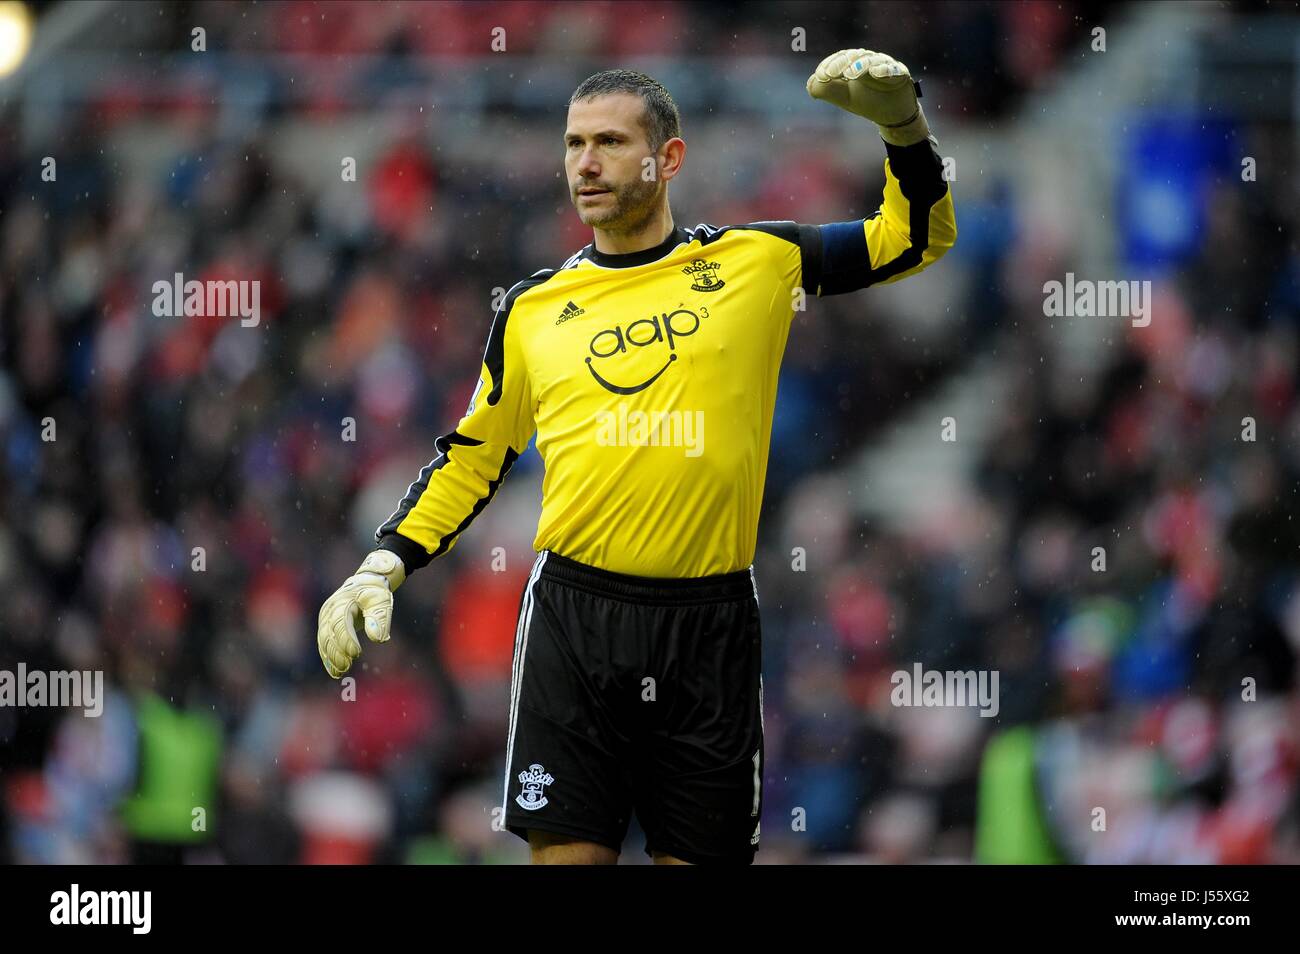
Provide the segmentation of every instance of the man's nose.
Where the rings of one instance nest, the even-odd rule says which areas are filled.
[[[580,175],[587,178],[592,178],[598,176],[600,171],[600,167],[593,150],[584,150],[580,157],[577,170]]]

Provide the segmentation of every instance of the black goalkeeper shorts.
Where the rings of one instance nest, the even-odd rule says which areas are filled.
[[[608,572],[544,551],[539,555],[522,598],[515,642],[504,798],[506,828],[525,839],[531,828],[621,849],[633,811],[647,837],[646,852],[660,851],[692,863],[751,863],[758,844],[763,750],[760,618],[752,570],[693,579],[650,579]]]

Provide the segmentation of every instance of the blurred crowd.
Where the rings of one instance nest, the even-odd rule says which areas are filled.
[[[53,146],[24,147],[9,113],[0,123],[0,669],[104,670],[110,693],[101,719],[52,708],[0,708],[0,860],[50,862],[514,862],[525,856],[522,841],[493,829],[500,800],[515,616],[530,562],[541,462],[528,452],[463,541],[400,590],[391,643],[367,649],[350,685],[326,678],[315,650],[316,609],[368,550],[374,532],[462,412],[477,377],[494,287],[506,287],[591,241],[556,190],[539,201],[537,181],[440,160],[438,143],[413,131],[391,138],[345,199],[276,161],[277,116],[239,136],[223,131],[214,108],[160,119],[185,145],[146,175],[104,148],[142,109],[105,77],[105,99],[68,114]],[[1150,327],[1117,326],[1115,346],[1084,370],[1065,364],[1042,310],[1041,284],[1070,263],[1023,267],[1038,240],[1013,193],[948,259],[983,276],[939,353],[911,347],[880,315],[873,291],[814,302],[797,320],[781,384],[758,560],[764,629],[767,754],[762,862],[855,855],[880,860],[1300,862],[1299,601],[1295,491],[1300,465],[1298,204],[1227,175],[1216,180],[1195,253],[1160,275]],[[755,51],[791,18],[786,4],[643,5],[660,31],[624,30],[620,4],[291,4],[177,4],[151,42],[183,46],[196,16],[208,25],[211,48],[324,54],[465,55],[487,23],[519,27],[529,53],[711,54],[725,30],[728,55]],[[976,129],[1062,66],[1074,5],[941,4],[912,19],[872,4],[828,4],[809,43],[874,30],[881,49],[910,51],[946,93],[948,121]],[[895,416],[965,369],[971,355],[991,355],[1011,391],[959,508],[937,502],[929,519],[890,529],[858,512],[848,461]],[[876,206],[884,176],[875,157],[855,176],[810,184],[773,148],[754,180],[723,180],[680,221],[808,220],[799,201],[809,188],[844,220]],[[1000,715],[959,708],[901,709],[890,704],[891,674],[917,662],[929,669],[999,671]],[[188,279],[261,281],[261,320],[157,317],[152,284],[180,272]],[[1243,130],[1294,170],[1290,130]],[[687,137],[726,120],[686,115]],[[41,180],[44,154],[58,157],[57,182]],[[946,260],[914,284],[945,282]]]
[[[317,114],[332,112],[356,88],[379,96],[406,82],[418,82],[424,56],[455,64],[482,54],[491,42],[493,52],[544,58],[696,57],[705,62],[738,63],[738,58],[791,50],[795,42],[807,43],[807,50],[839,48],[841,38],[883,50],[905,50],[940,85],[954,112],[975,116],[999,115],[1024,92],[1048,81],[1068,55],[1080,22],[1105,23],[1115,5],[1111,0],[1053,3],[946,2],[914,5],[903,17],[889,0],[829,0],[813,5],[772,0],[712,0],[696,3],[653,0],[632,5],[616,0],[495,0],[488,2],[323,3],[299,0],[253,5],[211,1],[174,3],[147,34],[132,36],[138,46],[169,52],[191,47],[194,27],[203,26],[207,50],[248,54],[269,53],[319,56],[331,69],[331,82],[304,96],[302,108]],[[150,90],[150,96],[183,98],[184,90]],[[678,88],[679,100],[709,93]],[[397,64],[370,59],[386,56],[404,57]],[[257,67],[252,57],[240,66]],[[730,81],[724,70],[716,82]]]

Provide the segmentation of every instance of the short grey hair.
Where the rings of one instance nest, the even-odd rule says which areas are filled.
[[[569,100],[570,106],[577,101],[614,93],[630,93],[640,96],[644,105],[641,122],[652,150],[657,150],[665,141],[681,136],[679,111],[671,95],[661,83],[644,73],[623,69],[613,69],[600,72],[589,77],[580,84]]]

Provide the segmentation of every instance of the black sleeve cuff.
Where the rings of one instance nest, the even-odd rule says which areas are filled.
[[[933,143],[928,138],[908,146],[900,146],[884,142],[891,169],[898,180],[901,191],[910,201],[943,195],[947,188],[943,175],[943,163]]]
[[[381,536],[376,548],[393,552],[402,560],[406,574],[408,578],[415,570],[425,566],[430,562],[431,556],[421,545],[395,532]]]

